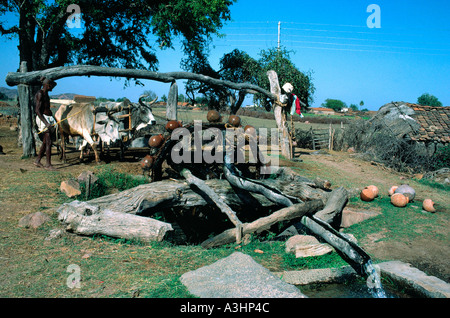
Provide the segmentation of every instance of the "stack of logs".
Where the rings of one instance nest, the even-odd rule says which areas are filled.
[[[84,203],[78,202],[63,205],[59,210],[59,217],[66,225],[68,230],[84,235],[101,234],[131,238],[146,241],[167,239],[166,234],[173,229],[171,225],[148,217],[159,211],[170,208],[194,208],[212,204],[228,217],[234,227],[203,242],[202,246],[211,247],[234,242],[240,242],[243,236],[266,230],[278,222],[298,219],[307,214],[316,214],[328,223],[339,222],[340,214],[347,201],[347,192],[342,188],[331,191],[329,182],[317,179],[312,181],[298,175],[288,168],[280,168],[272,179],[256,180],[244,177],[229,158],[225,158],[222,169],[225,180],[218,179],[204,180],[196,176],[182,164],[176,165],[170,159],[171,151],[175,143],[171,138],[171,133],[183,125],[176,121],[169,121],[166,126],[167,133],[153,136],[148,140],[152,152],[141,161],[143,170],[151,175],[152,183],[129,190],[95,199]],[[209,111],[207,117],[209,124],[202,126],[206,128],[213,127],[224,130],[239,128],[241,122],[239,117],[232,115],[225,124],[221,123],[222,118],[217,111]],[[241,210],[248,203],[254,210],[258,209],[266,211],[277,209],[274,213],[266,215],[247,223],[241,222],[235,210]],[[184,182],[172,179],[162,180],[162,162],[166,162],[184,178]],[[254,127],[246,126],[244,131],[250,131]],[[192,126],[188,125],[184,127],[193,131]],[[112,224],[102,224],[109,221]]]
[[[174,229],[171,224],[149,217],[158,212],[166,210],[208,207],[215,207],[225,214],[233,226],[218,234],[203,241],[201,247],[210,248],[235,242],[240,243],[243,237],[270,229],[273,225],[283,221],[300,222],[316,235],[330,244],[359,272],[370,258],[359,246],[333,228],[340,223],[342,211],[348,200],[348,192],[342,187],[331,190],[331,184],[325,180],[310,180],[299,175],[289,168],[282,167],[268,179],[254,179],[244,176],[226,153],[221,168],[225,179],[216,178],[207,180],[197,177],[183,164],[174,164],[170,158],[171,151],[176,142],[171,139],[171,132],[180,126],[180,122],[169,122],[166,127],[168,134],[149,139],[154,152],[149,157],[147,170],[152,173],[152,182],[138,187],[85,202],[76,201],[62,205],[58,210],[60,220],[68,231],[84,235],[101,234],[116,237],[139,240],[143,242],[169,240]],[[241,125],[238,117],[233,117],[225,124],[221,123],[220,115],[209,113],[208,118],[210,124],[205,127],[221,128],[225,138],[225,129],[234,129]],[[162,179],[162,162],[166,162],[182,179]],[[241,221],[250,210],[276,211],[270,214],[264,213],[254,220],[246,222]],[[212,227],[210,233],[216,233]],[[188,130],[193,127],[185,126]]]

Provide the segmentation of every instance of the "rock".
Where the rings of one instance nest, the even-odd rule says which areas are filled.
[[[65,193],[68,197],[73,197],[81,194],[80,187],[79,183],[76,181],[72,179],[70,179],[66,181],[61,182],[60,188],[61,192]]]
[[[240,252],[234,252],[233,254],[212,264],[184,274],[181,276],[180,280],[187,288],[192,295],[202,298],[305,298],[298,288],[282,281],[265,268],[256,262],[249,256]]]
[[[431,298],[450,298],[450,284],[434,276],[430,276],[416,268],[412,267],[411,264],[405,263],[398,261],[390,261],[377,264],[380,267],[382,276],[387,276],[392,280],[400,285],[405,285],[413,288],[418,293],[424,297]]]
[[[49,231],[49,235],[45,238],[45,241],[49,241],[52,240],[57,239],[63,236],[63,231],[60,229],[53,229]]]
[[[36,229],[51,219],[47,214],[41,212],[37,212],[35,213],[29,214],[21,218],[18,223],[19,227],[32,228]]]
[[[450,168],[443,168],[435,171],[427,172],[423,177],[424,179],[428,179],[435,182],[440,183],[445,185],[450,183]]]
[[[286,243],[286,253],[290,253],[292,252],[296,254],[296,258],[314,256],[318,256],[326,254],[333,251],[333,248],[327,244],[323,244],[318,241],[314,236],[304,235],[295,235],[288,239]]]
[[[286,271],[273,273],[287,283],[295,285],[304,285],[318,283],[341,283],[357,277],[358,275],[355,271],[351,266],[344,266],[339,268],[335,268],[313,269],[297,271]]]
[[[341,223],[340,227],[345,228],[347,228],[354,224],[356,224],[366,220],[377,216],[381,214],[378,212],[369,211],[365,210],[355,210],[347,207],[343,210],[342,214]]]
[[[394,193],[400,193],[407,197],[408,197],[410,203],[411,202],[414,200],[416,193],[414,189],[410,186],[406,184],[403,184],[397,188]]]
[[[86,184],[88,181],[90,176],[90,183],[93,184],[98,180],[98,177],[91,171],[83,171],[77,178],[78,182]]]

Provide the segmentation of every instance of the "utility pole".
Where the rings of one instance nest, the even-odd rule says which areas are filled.
[[[281,21],[279,21],[278,24],[278,51],[280,50],[281,38]]]

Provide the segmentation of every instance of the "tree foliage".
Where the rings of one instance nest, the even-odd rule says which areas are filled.
[[[281,87],[288,82],[292,84],[294,88],[292,93],[298,96],[301,101],[306,104],[306,109],[312,105],[315,88],[312,80],[312,76],[311,72],[301,72],[293,63],[290,56],[292,52],[288,51],[284,48],[276,49],[278,48],[273,48],[261,51],[260,56],[259,63],[262,71],[258,75],[257,81],[259,86],[266,89],[270,89],[270,84],[266,74],[268,70],[273,70],[277,73],[279,82]],[[255,97],[255,101],[263,104],[265,98],[258,93]]]
[[[12,26],[0,21],[0,34],[8,36],[17,35],[19,40],[20,61],[28,61],[28,70],[37,70],[70,64],[87,64],[103,66],[156,70],[158,65],[156,54],[157,49],[173,48],[173,38],[180,38],[184,52],[189,55],[194,51],[201,52],[205,50],[213,35],[220,35],[219,31],[225,21],[230,20],[229,7],[237,0],[189,0],[140,0],[131,2],[120,0],[1,0],[0,4],[0,17],[6,13],[16,13],[19,17],[19,23]],[[77,32],[68,28],[66,22],[71,13],[66,10],[72,2],[80,6],[83,25]]]
[[[267,51],[261,51],[261,57],[258,61],[252,57],[247,53],[238,49],[236,49],[231,52],[224,55],[220,60],[219,70],[215,71],[211,66],[206,55],[202,54],[198,54],[189,59],[185,59],[181,66],[184,70],[238,83],[251,83],[265,89],[270,90],[270,84],[267,75],[267,71],[271,70],[275,70],[279,77],[280,86],[289,81],[294,87],[294,92],[308,107],[312,103],[315,90],[310,73],[305,74],[298,70],[292,62],[290,58],[290,52],[284,50],[270,49]],[[198,99],[195,94],[199,93],[210,108],[220,109],[230,106],[231,113],[236,113],[241,106],[246,96],[252,92],[246,90],[236,91],[232,91],[226,88],[189,81],[186,85],[186,92],[192,103]],[[254,95],[254,101],[261,105],[265,105],[267,99],[265,95],[258,93]]]
[[[425,93],[418,97],[417,103],[424,106],[442,106],[442,104],[438,99],[437,97],[428,93]]]
[[[340,111],[342,108],[347,107],[346,103],[340,100],[336,99],[326,99],[325,102],[320,106],[333,109],[335,111]]]

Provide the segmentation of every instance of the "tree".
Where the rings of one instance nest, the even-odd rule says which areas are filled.
[[[87,64],[112,67],[123,67],[133,69],[157,70],[158,62],[156,55],[157,48],[162,49],[173,48],[173,38],[181,39],[183,52],[189,56],[194,52],[204,53],[214,34],[220,36],[219,32],[224,22],[230,20],[230,6],[237,0],[217,0],[213,1],[201,0],[141,0],[132,2],[119,0],[78,0],[76,4],[80,7],[83,25],[79,32],[73,32],[66,22],[73,12],[67,12],[68,7],[74,0],[0,0],[0,17],[8,13],[18,14],[19,20],[15,26],[0,20],[0,35],[11,37],[18,36],[20,61],[27,61],[27,71],[33,71],[72,64]],[[24,139],[24,156],[31,155],[33,137]],[[22,131],[32,131],[33,122],[23,122]],[[39,87],[33,87],[27,96],[33,96]],[[33,107],[27,100],[23,107]]]
[[[357,105],[356,104],[352,104],[348,107],[354,111],[358,111],[359,110]]]
[[[262,70],[258,62],[245,52],[236,49],[229,53],[224,55],[220,61],[220,68],[219,73],[222,79],[238,83],[249,83],[257,85],[257,76]],[[245,99],[245,98],[249,91],[245,90],[241,90],[237,92],[230,93],[231,114],[235,114],[241,106]]]
[[[7,95],[1,92],[0,93],[0,100],[5,101],[10,100]]]
[[[39,70],[73,63],[155,70],[159,64],[156,55],[156,46],[162,49],[173,48],[173,37],[181,37],[183,50],[188,54],[194,49],[204,49],[211,39],[212,34],[218,35],[224,21],[230,20],[229,8],[235,0],[219,0],[215,1],[195,0],[190,1],[178,0],[145,0],[132,2],[116,0],[80,0],[76,2],[80,7],[83,24],[81,35],[75,36],[66,23],[72,12],[67,12],[67,8],[74,0],[2,0],[0,4],[0,16],[8,12],[19,14],[19,25],[7,26],[5,22],[0,22],[0,35],[18,35],[19,41],[20,61],[28,61],[28,71]],[[156,44],[150,43],[149,35],[154,35]]]
[[[312,76],[311,72],[302,73],[293,63],[290,57],[291,51],[288,51],[284,48],[276,49],[278,48],[272,48],[267,50],[263,50],[259,53],[261,57],[258,61],[262,70],[258,75],[258,84],[260,87],[268,89],[270,86],[268,78],[266,74],[268,70],[273,70],[277,73],[280,85],[281,86],[288,82],[292,84],[294,88],[292,93],[298,96],[301,101],[306,104],[306,109],[308,109],[313,102],[313,97],[315,90],[312,80]],[[264,104],[265,97],[258,93],[255,97],[255,101]]]
[[[418,104],[425,106],[442,106],[442,104],[438,99],[437,97],[428,93],[423,93],[417,100]]]
[[[346,103],[340,100],[336,99],[326,99],[324,103],[321,104],[321,106],[332,109],[335,111],[340,111],[342,108],[347,107]]]

